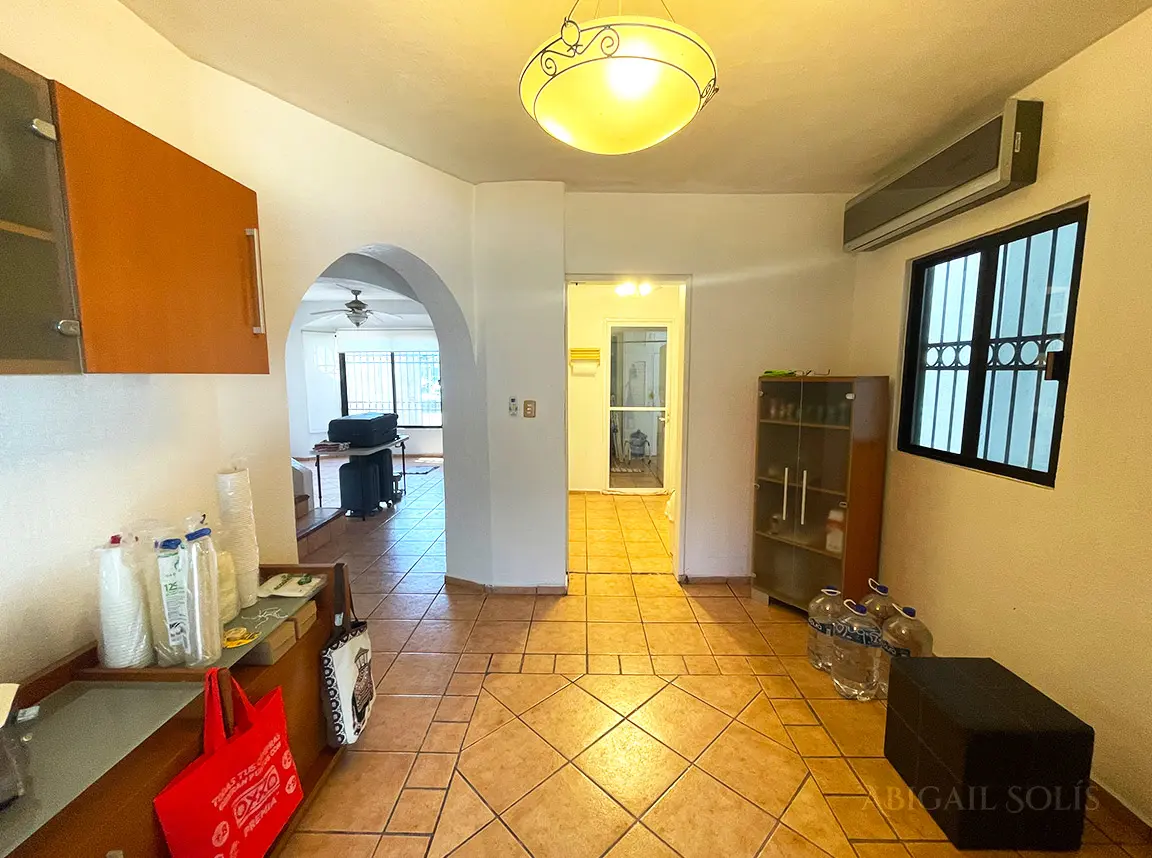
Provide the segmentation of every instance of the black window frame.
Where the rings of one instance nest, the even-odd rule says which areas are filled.
[[[965,242],[914,260],[911,267],[910,289],[905,331],[897,448],[903,452],[1047,487],[1054,487],[1059,461],[1066,397],[1068,388],[1089,207],[1085,201],[1003,230]],[[986,386],[989,376],[988,353],[992,337],[993,311],[998,283],[998,256],[1000,247],[1071,224],[1078,224],[1070,281],[1062,352],[1056,362],[1059,387],[1055,404],[1049,463],[1047,472],[989,460],[979,455],[980,432]],[[957,453],[923,446],[913,441],[918,420],[917,393],[923,370],[921,365],[922,333],[928,272],[941,263],[970,256],[980,253],[980,269],[977,281],[969,378],[965,399],[961,452]]]

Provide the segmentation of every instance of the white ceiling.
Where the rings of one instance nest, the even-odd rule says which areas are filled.
[[[1152,0],[669,0],[675,19],[697,31],[712,47],[720,64],[719,95],[685,131],[649,151],[614,158],[572,151],[537,128],[518,103],[517,82],[522,66],[538,45],[556,33],[571,0],[130,0],[121,0],[189,55],[380,143],[471,182],[535,179],[562,180],[575,190],[742,192],[835,192],[860,190],[918,149],[995,112],[1003,99],[1145,9]],[[627,0],[625,12],[662,15],[660,0]],[[598,0],[580,0],[576,19],[591,18]],[[617,4],[603,0],[603,12]]]
[[[373,310],[383,315],[373,320],[366,326],[375,329],[430,329],[434,326],[422,304],[392,291],[359,281],[325,277],[319,279],[309,287],[302,299],[298,312],[309,316],[313,321],[305,323],[307,328],[327,330],[351,329],[355,327],[346,317],[337,315],[310,315],[330,308],[335,312],[353,298],[351,289],[361,289],[360,298]]]

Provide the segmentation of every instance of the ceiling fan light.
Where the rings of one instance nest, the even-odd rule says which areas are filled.
[[[657,18],[638,16],[615,16],[596,19],[580,24],[566,18],[558,36],[541,45],[526,65],[520,78],[520,95],[525,109],[547,133],[575,148],[597,154],[623,154],[644,150],[666,139],[688,124],[716,93],[717,65],[711,50],[694,32],[673,22]]]

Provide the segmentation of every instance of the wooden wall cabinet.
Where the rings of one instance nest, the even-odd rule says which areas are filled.
[[[16,158],[0,158],[0,331],[0,372],[181,373],[268,373],[268,361],[260,271],[256,193],[57,82],[50,82],[0,57],[0,152],[11,150]]]
[[[759,379],[753,538],[754,589],[758,595],[804,609],[822,587],[838,586],[847,598],[860,599],[867,590],[867,578],[877,576],[889,416],[887,377],[765,377]],[[828,532],[837,529],[842,516],[843,544]]]

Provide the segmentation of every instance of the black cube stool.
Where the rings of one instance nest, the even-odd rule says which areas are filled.
[[[954,658],[905,658],[892,660],[885,738],[885,755],[957,849],[1075,850],[1080,849],[1094,741],[1094,729],[992,659]]]

